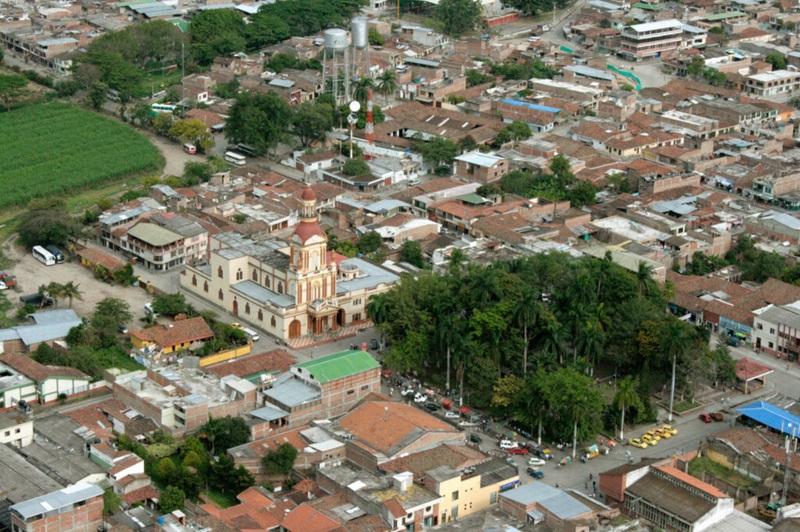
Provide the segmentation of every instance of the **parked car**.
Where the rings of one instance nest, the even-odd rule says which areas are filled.
[[[425,403],[428,399],[427,395],[420,393],[416,393],[414,396],[414,402],[419,403]]]
[[[46,297],[42,294],[37,293],[21,296],[20,299],[21,303],[24,305],[30,304],[39,307],[43,307],[52,305],[55,303],[54,299],[50,297]]]
[[[514,447],[517,447],[518,445],[517,443],[510,440],[500,440],[499,445],[500,449],[509,450]]]
[[[431,412],[435,412],[439,411],[441,407],[439,405],[432,403],[427,403],[426,405],[425,403],[425,408]]]
[[[469,441],[473,443],[478,443],[478,444],[482,443],[482,439],[479,435],[474,433],[470,433],[469,436]]]
[[[457,412],[451,411],[447,411],[445,414],[445,418],[456,419],[460,418],[460,414]]]
[[[653,432],[663,439],[667,439],[671,438],[672,434],[668,431],[667,431],[662,428],[658,428],[651,431]]]
[[[527,473],[531,476],[536,479],[540,479],[544,478],[544,474],[542,471],[529,467],[527,469]]]
[[[126,325],[121,325],[118,327],[118,331],[122,334],[128,334],[129,331]]]
[[[379,343],[377,339],[374,338],[370,340],[369,345],[370,349],[375,350],[379,349]]]
[[[402,396],[406,397],[411,396],[412,396],[417,392],[412,388],[408,388],[404,390],[403,390],[400,392]]]
[[[543,459],[536,457],[530,457],[528,461],[528,466],[543,466],[547,463]]]
[[[516,455],[528,455],[529,453],[528,449],[527,449],[523,447],[517,446],[509,449],[509,453]]]
[[[648,447],[647,443],[638,438],[632,438],[629,443],[633,446],[642,449],[644,449]]]
[[[645,434],[657,442],[661,439],[659,435],[657,434],[655,430],[650,430],[645,433]]]
[[[645,433],[641,438],[641,441],[652,447],[656,445],[658,441],[651,437],[649,433]]]
[[[700,414],[699,417],[704,423],[710,423],[712,422],[712,418],[710,414],[704,413],[706,414]]]
[[[722,412],[712,412],[711,415],[712,419],[717,422],[720,422],[724,421],[724,416]]]
[[[677,435],[678,431],[670,425],[669,425],[664,424],[661,428],[662,431],[670,433],[672,435]]]
[[[534,453],[536,455],[544,460],[549,461],[553,459],[553,455],[549,448],[545,445],[540,445],[535,448]]]

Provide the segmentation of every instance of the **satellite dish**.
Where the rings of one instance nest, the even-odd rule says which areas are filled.
[[[349,104],[349,108],[353,113],[357,113],[360,110],[361,106],[359,102],[357,101],[353,101]]]

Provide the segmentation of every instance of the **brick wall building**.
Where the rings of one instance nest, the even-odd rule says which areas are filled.
[[[22,532],[94,532],[102,525],[103,509],[103,490],[95,484],[77,484],[48,494],[13,505],[10,509],[12,526],[14,530]]]

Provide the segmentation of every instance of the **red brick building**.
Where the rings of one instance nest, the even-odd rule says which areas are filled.
[[[94,532],[102,525],[103,517],[103,489],[94,484],[75,484],[74,485],[45,495],[16,504],[10,507],[12,525],[14,530],[29,532]]]

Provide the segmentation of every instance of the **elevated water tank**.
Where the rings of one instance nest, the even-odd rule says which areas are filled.
[[[358,49],[365,49],[368,45],[368,26],[366,17],[355,17],[351,23],[351,29],[353,46]]]
[[[347,47],[347,32],[342,29],[329,29],[324,31],[323,35],[324,41],[324,47],[329,50],[336,50],[334,51],[345,50]]]

